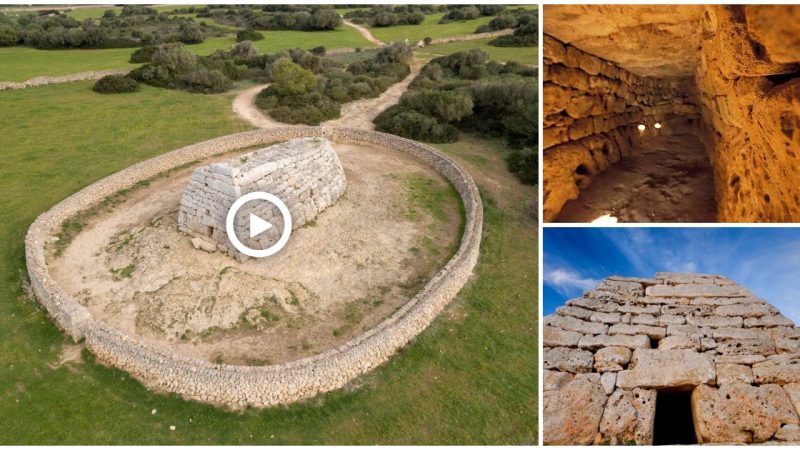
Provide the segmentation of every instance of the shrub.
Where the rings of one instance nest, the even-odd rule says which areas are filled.
[[[236,39],[237,42],[248,41],[256,41],[263,40],[265,35],[252,29],[245,29],[237,32]]]
[[[152,56],[151,63],[142,66],[131,72],[129,76],[138,81],[158,87],[188,90],[193,92],[212,93],[224,92],[232,87],[232,81],[217,68],[209,66],[212,62],[199,58],[181,44],[161,44]]]
[[[13,46],[17,44],[18,39],[18,35],[16,31],[13,27],[7,26],[0,26],[0,47],[5,46]]]
[[[451,125],[444,123],[440,123],[436,118],[413,110],[407,109],[401,105],[394,105],[377,116],[374,122],[376,125],[376,130],[426,142],[438,143],[453,142],[457,140],[458,136],[458,130]]]
[[[238,43],[230,50],[230,56],[237,59],[250,58],[256,56],[258,53],[256,49],[253,45],[251,41],[246,40]]]
[[[423,40],[424,44],[426,45],[430,45],[432,43],[433,39],[430,37],[425,37]]]
[[[307,28],[314,30],[332,30],[341,25],[342,21],[341,17],[336,11],[336,10],[330,7],[327,7],[318,9],[312,13],[308,21]]]
[[[158,46],[152,45],[148,45],[138,49],[132,53],[129,62],[132,63],[144,63],[151,62],[152,57],[154,53],[158,50]]]
[[[519,178],[521,182],[531,185],[536,184],[538,176],[538,155],[535,148],[530,147],[517,150],[513,150],[507,154],[505,158],[509,170]]]
[[[272,76],[273,82],[271,87],[276,96],[284,96],[301,95],[316,90],[317,84],[314,74],[310,71],[293,62],[287,58],[281,58],[272,65]]]
[[[456,21],[461,21],[472,20],[477,18],[481,16],[481,12],[477,7],[473,6],[466,6],[468,7],[463,7],[452,10],[442,17],[439,23],[443,24]]]
[[[318,56],[324,56],[326,53],[326,48],[323,46],[317,46],[310,50],[311,53]]]
[[[93,91],[100,93],[122,93],[135,92],[139,91],[139,84],[133,79],[127,76],[113,75],[108,75],[98,80],[93,87]]]

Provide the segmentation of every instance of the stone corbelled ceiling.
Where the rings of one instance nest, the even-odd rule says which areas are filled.
[[[731,280],[715,275],[657,273],[654,279],[609,277],[593,290],[557,309],[556,314],[544,317],[543,342],[544,444],[652,444],[658,395],[661,390],[691,392],[691,413],[699,443],[798,443],[800,435],[800,330],[775,308]]]
[[[702,5],[544,5],[544,32],[589,53],[613,62],[640,76],[671,77],[685,77],[693,75],[698,62],[697,52],[700,38],[700,24],[704,9]]]

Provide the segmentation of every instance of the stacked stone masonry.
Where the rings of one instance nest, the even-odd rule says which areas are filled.
[[[692,416],[698,442],[715,444],[768,443],[800,443],[800,329],[773,307],[729,279],[714,275],[670,273],[657,273],[654,279],[609,277],[593,290],[557,309],[556,313],[545,317],[543,325],[544,367],[544,444],[652,444],[658,391],[690,391]]]
[[[800,95],[800,9],[796,5],[707,5],[702,20],[700,62],[695,71],[703,120],[707,132],[703,134],[713,163],[719,221],[794,222],[800,218]]]
[[[84,72],[57,76],[45,76],[35,77],[22,82],[0,81],[0,91],[5,90],[15,90],[48,85],[80,81],[97,80],[109,75],[127,75],[130,71],[126,69],[120,70],[104,70]]]
[[[387,360],[428,326],[464,285],[470,276],[478,258],[482,226],[482,206],[478,190],[469,174],[446,156],[424,144],[380,132],[348,128],[284,127],[245,132],[218,138],[181,148],[137,164],[101,180],[69,197],[38,217],[29,228],[25,241],[27,266],[33,292],[55,323],[76,341],[84,339],[87,348],[102,362],[129,372],[149,386],[203,402],[240,408],[286,404],[340,388],[356,377],[373,369]],[[375,145],[406,153],[425,162],[450,181],[462,199],[465,213],[465,226],[457,252],[447,263],[413,298],[380,324],[338,347],[314,356],[283,364],[264,366],[237,366],[218,364],[158,350],[135,340],[91,316],[88,310],[59,286],[48,271],[45,245],[68,218],[101,202],[109,196],[141,181],[183,165],[235,150],[305,137],[324,137],[335,142]]]
[[[642,134],[636,127],[640,124],[645,124],[649,133],[682,133],[696,129],[699,124],[699,112],[694,102],[693,81],[689,78],[666,79],[638,76],[610,62],[582,51],[545,33],[543,44],[543,89],[544,203],[543,212],[545,221],[553,221],[567,201],[578,197],[580,190],[586,187],[594,176],[633,152]],[[663,125],[659,131],[652,127],[657,121]]]
[[[181,199],[178,223],[179,229],[192,235],[196,246],[210,250],[220,249],[228,252],[241,259],[243,255],[235,249],[227,237],[226,218],[231,205],[241,196],[256,191],[267,192],[275,195],[287,205],[292,219],[292,229],[297,229],[334,203],[344,193],[346,185],[344,171],[337,155],[327,139],[315,137],[291,140],[233,158],[227,161],[198,168],[194,171]],[[279,240],[283,226],[281,212],[269,202],[250,202],[241,208],[234,223],[240,240],[250,248],[268,248]],[[249,214],[254,214],[275,226],[253,238],[249,237]]]

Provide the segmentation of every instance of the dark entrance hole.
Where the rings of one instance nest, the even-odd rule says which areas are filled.
[[[657,396],[653,441],[654,445],[688,445],[697,443],[691,408],[691,391],[658,391]]]

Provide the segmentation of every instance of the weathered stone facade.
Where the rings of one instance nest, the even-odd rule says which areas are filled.
[[[699,65],[695,69],[703,120],[707,131],[704,135],[714,168],[719,221],[794,222],[800,218],[800,126],[800,48],[797,44],[800,38],[800,5],[707,5],[703,16]]]
[[[280,198],[288,207],[292,220],[292,229],[297,229],[334,203],[344,193],[346,185],[344,171],[336,153],[328,140],[320,137],[290,140],[221,162],[195,169],[181,199],[178,222],[179,229],[192,235],[196,246],[211,250],[218,249],[229,252],[238,257],[242,256],[233,246],[227,236],[226,219],[229,210],[234,201],[243,195],[256,191],[268,192]],[[251,202],[241,208],[234,223],[240,240],[250,248],[268,248],[278,241],[283,227],[282,215],[275,205],[267,202]],[[273,224],[272,228],[253,238],[248,237],[248,218],[251,213]]]
[[[652,444],[659,392],[691,391],[691,411],[698,443],[797,443],[800,438],[800,329],[776,309],[733,281],[717,275],[657,273],[654,279],[609,277],[593,290],[557,309],[556,314],[545,316],[543,325],[544,444]]]
[[[427,145],[385,133],[358,129],[296,126],[258,130],[229,135],[190,145],[139,163],[103,179],[65,199],[37,218],[29,228],[25,242],[27,268],[34,294],[56,324],[76,341],[85,340],[85,345],[100,361],[128,372],[149,386],[202,402],[237,407],[262,407],[290,403],[343,387],[350,381],[384,363],[428,326],[467,282],[478,259],[481,236],[483,213],[479,192],[470,175],[448,157]],[[60,287],[48,271],[46,246],[65,220],[101,202],[109,196],[142,181],[185,164],[230,151],[305,137],[324,137],[335,142],[375,145],[406,153],[427,163],[452,183],[462,200],[465,217],[463,233],[456,253],[438,273],[409,301],[381,323],[339,347],[314,356],[287,363],[264,366],[239,366],[218,364],[159,350],[137,341],[102,322],[94,319],[87,309]]]
[[[544,218],[553,221],[567,199],[575,199],[594,174],[623,157],[635,146],[637,134],[631,126],[640,121],[652,130],[646,107],[659,108],[650,114],[657,119],[666,114],[698,126],[690,129],[670,122],[660,132],[687,132],[701,137],[713,168],[718,222],[796,222],[800,216],[800,131],[800,5],[545,5],[544,12],[545,33],[543,45],[544,71]]]
[[[691,78],[666,79],[638,76],[610,62],[587,53],[545,34],[543,44],[543,127],[544,221],[552,221],[568,200],[577,198],[581,190],[591,182],[592,177],[631,153],[638,144],[641,133],[637,128],[640,123],[647,126],[647,133],[678,133],[693,129],[699,125],[699,113],[695,104]],[[661,130],[654,130],[653,125],[658,121],[662,126]]]

